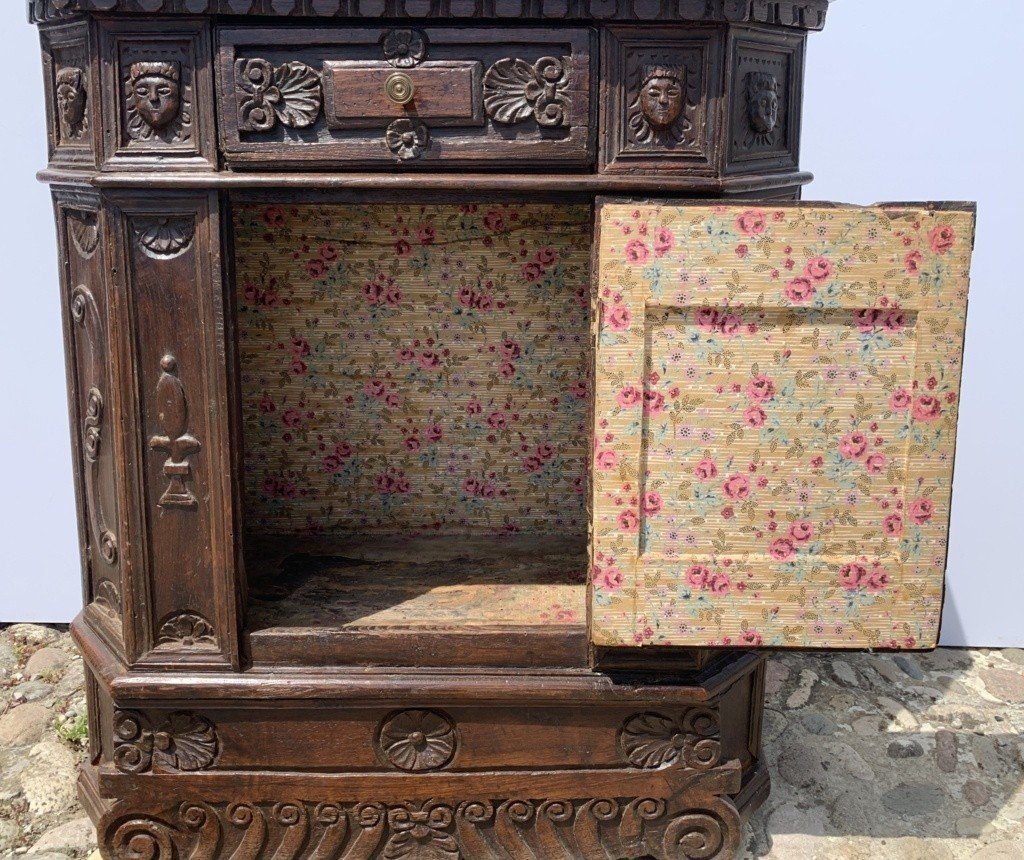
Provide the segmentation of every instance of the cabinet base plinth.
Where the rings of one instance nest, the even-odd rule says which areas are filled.
[[[82,803],[97,826],[100,850],[106,858],[337,858],[341,860],[557,860],[663,860],[737,857],[745,819],[767,796],[770,781],[759,751],[765,660],[747,653],[724,654],[686,676],[576,670],[395,670],[368,675],[341,668],[318,672],[300,669],[206,674],[140,671],[118,665],[80,625],[76,631],[89,665],[92,759],[79,778]]]

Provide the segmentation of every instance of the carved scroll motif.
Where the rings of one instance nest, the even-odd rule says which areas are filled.
[[[238,98],[238,118],[240,131],[259,132],[271,131],[278,122],[290,128],[305,128],[313,124],[320,114],[323,98],[320,74],[305,63],[294,61],[274,67],[265,59],[237,59],[235,66],[235,79]]]
[[[566,92],[569,77],[568,58],[543,57],[532,64],[520,58],[505,58],[497,61],[485,73],[483,83],[485,109],[493,121],[503,124],[516,124],[533,117],[543,128],[556,128],[568,125],[571,104]]]
[[[173,712],[155,727],[142,713],[134,711],[116,711],[114,717],[114,763],[118,770],[127,773],[142,773],[156,766],[167,770],[198,771],[209,767],[217,757],[217,736],[213,724],[208,720],[189,712]]]
[[[76,338],[76,344],[88,357],[82,364],[89,370],[89,378],[94,382],[87,391],[81,431],[86,503],[92,534],[101,559],[109,565],[115,565],[118,557],[118,541],[108,523],[99,486],[100,457],[104,425],[104,400],[100,384],[105,378],[106,369],[99,354],[99,344],[105,343],[103,322],[93,294],[85,285],[79,285],[72,292],[70,302],[71,318],[82,334]]]
[[[343,860],[496,860],[500,858],[579,858],[611,860],[621,858],[731,860],[738,852],[743,825],[733,803],[704,789],[685,793],[678,802],[651,797],[489,800],[349,803],[304,801],[209,803],[191,800],[160,814],[116,815],[100,832],[101,843],[115,860],[145,856],[154,860],[213,857],[222,844],[237,845],[235,857],[260,857],[278,846],[274,856],[294,858],[339,858]]]
[[[188,431],[189,413],[187,400],[184,389],[177,375],[177,362],[174,356],[168,353],[160,360],[161,374],[156,387],[156,393],[158,421],[163,432],[152,437],[149,441],[150,448],[168,454],[163,466],[163,474],[168,480],[168,485],[158,502],[161,507],[190,509],[198,506],[198,502],[189,485],[191,474],[190,456],[201,450],[201,443]]]

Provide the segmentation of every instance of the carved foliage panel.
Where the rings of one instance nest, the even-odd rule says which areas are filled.
[[[658,32],[634,27],[616,27],[603,32],[604,67],[610,76],[602,116],[604,147],[602,158],[606,170],[632,170],[645,167],[662,170],[676,163],[689,169],[711,168],[717,132],[717,110],[721,72],[722,34],[720,29],[689,28],[673,31],[662,27]]]
[[[101,213],[95,197],[59,192],[54,200],[63,244],[63,280],[72,419],[76,449],[75,460],[78,474],[80,530],[86,581],[86,599],[110,622],[109,629],[119,639],[121,634],[122,596],[116,427],[116,394],[112,386],[111,369],[113,358],[110,340],[109,295],[104,278]]]
[[[130,343],[124,347],[134,360],[136,388],[128,378],[124,382],[137,413],[133,460],[142,465],[136,479],[139,518],[132,544],[140,555],[133,558],[137,590],[148,597],[136,601],[149,612],[136,612],[140,646],[135,657],[152,664],[188,662],[193,665],[222,665],[233,651],[235,605],[228,446],[225,342],[219,263],[213,243],[219,241],[216,196],[203,193],[169,194],[117,199],[122,228]]]
[[[804,41],[802,37],[760,34],[737,36],[733,41],[731,53],[731,111],[728,142],[728,169],[733,171],[775,167],[784,168],[797,166],[803,71],[802,62]]]
[[[95,137],[100,124],[98,120],[99,88],[94,76],[90,47],[90,32],[88,22],[82,21],[45,27],[40,32],[43,58],[50,161],[54,163],[77,164],[93,164],[95,160]]]
[[[212,115],[212,82],[210,78],[210,36],[206,22],[161,23],[104,21],[100,28],[104,61],[104,95],[107,120],[104,125],[106,160],[123,166],[138,162],[149,167],[152,157],[173,158],[174,167],[194,166],[209,169],[215,162]]]

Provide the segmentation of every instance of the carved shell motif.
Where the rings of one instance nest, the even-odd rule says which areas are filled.
[[[207,719],[188,712],[171,713],[160,725],[153,726],[145,716],[135,711],[117,711],[114,717],[114,762],[117,769],[127,773],[140,773],[148,770],[154,765],[168,769],[184,771],[198,771],[211,766],[217,754],[217,737],[214,727]]]
[[[238,59],[235,64],[235,79],[239,97],[239,128],[243,131],[270,131],[278,122],[290,128],[306,128],[316,121],[322,107],[322,91],[320,75],[305,63],[293,61],[274,67],[264,59]]]
[[[485,109],[493,121],[504,124],[516,124],[532,116],[541,127],[550,128],[568,125],[570,103],[565,91],[568,81],[567,63],[564,58],[544,57],[533,64],[518,58],[504,58],[493,64],[486,72],[483,82]]]
[[[707,708],[691,708],[678,720],[656,713],[640,713],[627,720],[621,732],[620,739],[627,760],[636,767],[652,769],[681,762],[682,766],[704,770],[711,768],[718,763],[721,753],[716,712]]]
[[[454,755],[456,747],[456,734],[454,725],[447,717],[434,711],[413,709],[402,711],[388,718],[380,728],[379,743],[382,754],[395,767],[408,771],[424,771],[438,769],[448,764]]]

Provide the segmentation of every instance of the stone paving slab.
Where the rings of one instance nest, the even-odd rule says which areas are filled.
[[[1024,860],[1024,650],[940,650],[930,654],[782,654],[769,662],[764,742],[773,780],[771,796],[750,822],[744,858],[753,860]],[[95,850],[94,833],[72,790],[76,767],[85,757],[85,706],[82,663],[65,629],[21,624],[0,629],[0,858],[87,858]]]

